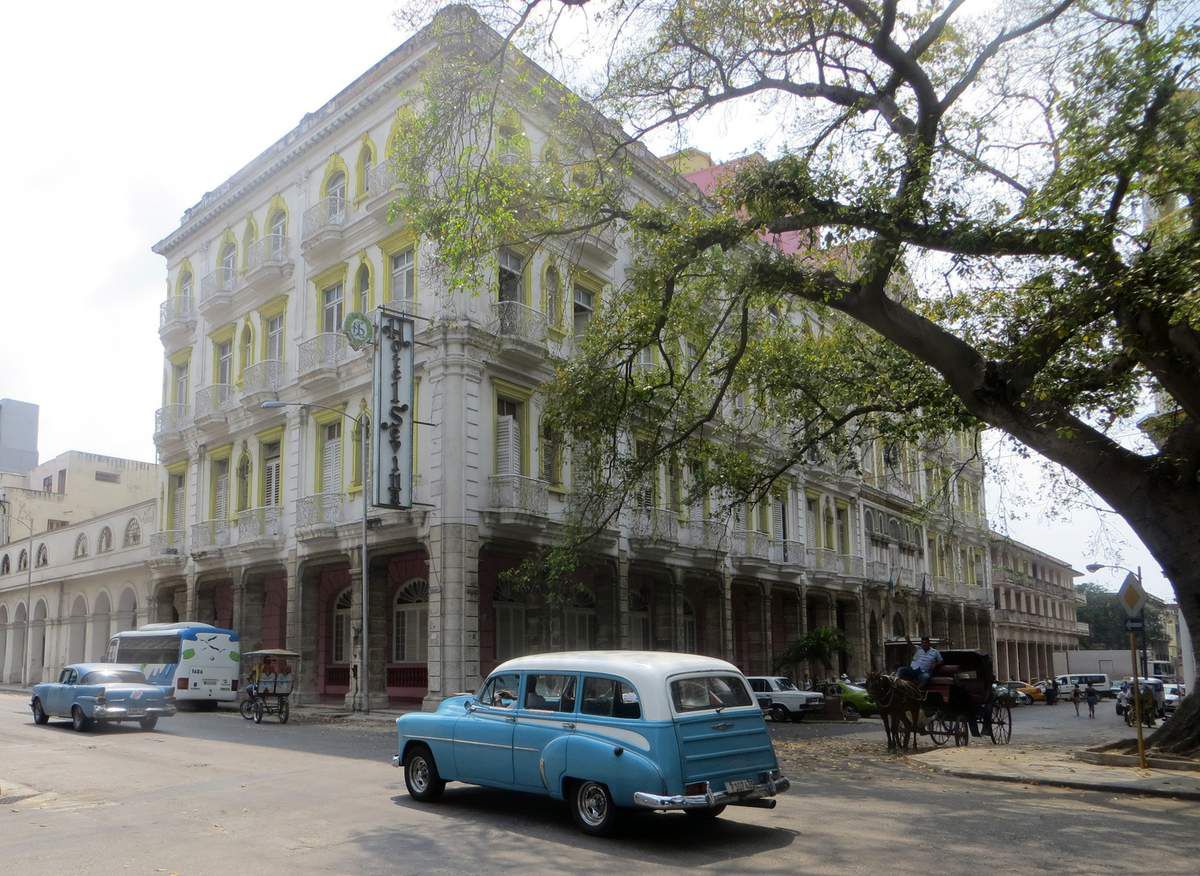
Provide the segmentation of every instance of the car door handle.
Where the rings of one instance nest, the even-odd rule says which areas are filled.
[[[574,722],[563,722],[562,725],[563,729],[574,730],[576,726]]]

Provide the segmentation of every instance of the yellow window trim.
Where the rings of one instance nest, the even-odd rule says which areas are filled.
[[[323,428],[333,422],[338,421],[342,426],[339,440],[342,444],[342,472],[344,476],[346,457],[345,453],[347,429],[344,416],[334,411],[313,410],[312,416],[315,435],[314,476],[315,493],[324,493],[323,475],[321,463],[324,447]],[[339,406],[344,410],[348,403],[344,402]]]
[[[189,463],[189,459],[185,458],[176,462],[163,465],[168,475],[174,475],[185,474]]]
[[[197,279],[189,259],[185,258],[176,266],[176,276],[174,290],[175,297],[179,297],[182,293],[182,279],[185,274],[190,274],[192,279],[192,290],[191,295],[198,296]]]
[[[351,180],[351,176],[344,161],[339,154],[335,153],[328,157],[325,167],[324,173],[320,188],[320,197],[324,198],[328,196],[328,185],[333,176],[339,171],[343,174],[346,184],[348,193]]]
[[[237,322],[231,322],[209,333],[210,340],[214,343],[221,343],[227,341],[233,340],[236,334]]]
[[[258,308],[258,313],[261,319],[265,319],[284,314],[287,308],[288,295],[284,294],[275,297]]]
[[[284,227],[284,235],[287,236],[290,217],[286,201],[281,194],[277,193],[271,199],[267,206],[265,214],[265,233],[270,233],[271,225],[271,220],[280,210],[284,215],[285,220]]]
[[[238,264],[239,250],[238,241],[236,236],[230,227],[226,227],[218,241],[214,251],[215,257],[214,266],[214,270],[221,267],[221,254],[230,243],[234,246],[235,265]]]
[[[257,508],[265,507],[265,459],[263,455],[264,445],[278,442],[279,448],[280,472],[279,485],[280,506],[285,501],[284,490],[285,454],[285,426],[280,426],[254,434],[258,444],[257,452],[258,458],[257,472],[258,490]]]
[[[565,279],[564,272],[558,265],[556,260],[551,256],[546,259],[540,274],[540,306],[543,313],[549,318],[550,310],[547,278],[551,270],[555,271],[559,277],[558,304],[558,320],[554,323],[549,323],[549,329],[558,336],[565,337],[565,323],[566,299],[570,297],[573,306],[573,295],[569,296],[564,286],[569,287],[569,282]]]
[[[208,450],[208,456],[210,460],[217,460],[230,457],[234,447],[233,443],[228,443]]]
[[[414,283],[413,302],[420,300],[420,281],[418,236],[413,228],[404,228],[380,240],[378,246],[383,257],[383,278],[381,304],[386,304],[395,299],[392,280],[391,260],[393,255],[409,248],[413,249]]]
[[[361,454],[362,436],[357,434],[360,422],[356,422],[350,429],[352,445],[351,450],[351,493],[361,490],[361,469],[362,465]],[[365,414],[368,419],[368,427],[374,420],[369,407],[363,399],[359,407],[359,419]]]
[[[494,441],[496,416],[498,416],[498,401],[501,396],[517,401],[522,405],[520,426],[521,440],[521,471],[528,477],[531,470],[529,425],[531,401],[534,390],[517,385],[493,376],[491,380],[493,391],[492,404],[493,441]],[[495,448],[493,448],[493,462],[495,458]]]
[[[189,346],[180,349],[168,355],[168,360],[172,365],[177,366],[188,364],[190,361],[193,348]]]
[[[241,270],[245,272],[249,255],[249,251],[254,243],[258,240],[258,231],[257,224],[252,213],[246,217],[242,240],[241,265]]]
[[[346,311],[345,303],[347,298],[347,280],[349,269],[348,263],[341,262],[316,275],[312,279],[314,286],[316,309],[316,327],[323,327],[323,314],[324,308],[323,291],[341,282],[343,291],[343,310]]]
[[[358,253],[358,264],[354,267],[353,275],[352,303],[357,304],[356,300],[358,295],[358,276],[364,266],[366,267],[368,280],[365,300],[362,307],[347,308],[347,313],[351,309],[366,312],[374,308],[375,273],[374,267],[367,252],[363,250]]]
[[[286,425],[280,425],[255,433],[254,438],[260,443],[269,443],[277,441],[282,444],[286,428]]]
[[[499,262],[499,249],[508,249],[522,257],[522,272],[520,277],[521,303],[528,307],[532,306],[531,278],[532,274],[532,251],[530,247],[524,244],[505,244],[496,250],[492,263],[493,267],[492,276],[496,281],[492,289],[492,301],[499,302],[499,284],[498,280]]]
[[[362,160],[364,153],[369,152],[372,159],[372,166],[376,166],[380,160],[378,150],[367,132],[364,132],[360,140],[359,148],[355,160],[355,175],[356,179],[355,192],[355,205],[359,204],[367,195],[365,175],[363,171],[363,164]]]

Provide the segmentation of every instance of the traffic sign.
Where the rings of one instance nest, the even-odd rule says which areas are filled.
[[[1144,617],[1130,617],[1125,620],[1125,630],[1128,632],[1139,632],[1144,631],[1145,627]]]
[[[1125,578],[1118,592],[1119,601],[1125,609],[1128,617],[1133,618],[1141,616],[1146,602],[1146,594],[1138,577],[1131,572]]]

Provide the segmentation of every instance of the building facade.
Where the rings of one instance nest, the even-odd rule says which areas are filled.
[[[1088,625],[1076,620],[1076,608],[1087,600],[1074,589],[1074,579],[1082,575],[1066,562],[1004,536],[992,534],[991,553],[996,645],[995,663],[997,678],[1035,681],[1054,675],[1053,654],[1057,651],[1078,650],[1080,638],[1088,637]]]
[[[146,611],[158,621],[199,620],[237,628],[247,647],[287,646],[300,651],[301,696],[357,702],[364,686],[375,703],[435,703],[448,693],[473,688],[499,660],[540,650],[599,647],[672,649],[728,657],[747,672],[769,672],[788,643],[809,628],[836,625],[852,643],[835,669],[856,676],[884,665],[884,642],[930,629],[946,643],[990,649],[992,643],[988,540],[974,443],[957,436],[931,447],[872,447],[857,466],[796,469],[770,498],[723,521],[680,502],[679,474],[663,465],[653,500],[623,511],[592,546],[573,605],[552,611],[505,588],[501,573],[556,537],[572,504],[571,468],[542,429],[540,391],[607,290],[623,282],[631,254],[619,234],[602,233],[534,253],[501,249],[493,286],[477,295],[447,293],[428,266],[431,250],[388,211],[393,179],[385,158],[397,114],[435,40],[425,31],[406,42],[186,212],[180,227],[153,247],[166,260],[167,296],[160,308],[164,397],[154,425],[163,468],[157,532],[151,537]],[[352,350],[341,331],[345,314],[384,305],[410,313],[417,324],[416,419],[414,506],[410,511],[371,510],[368,628],[362,626],[359,424],[370,419],[369,355]],[[637,155],[634,186],[648,202],[695,195],[693,186],[651,155]],[[515,117],[536,156],[549,139],[538,117]],[[366,648],[370,678],[357,678],[357,655]],[[264,400],[293,406],[263,409]]]
[[[31,403],[10,399],[0,399],[0,471],[22,475],[34,468],[38,461],[38,406]]]

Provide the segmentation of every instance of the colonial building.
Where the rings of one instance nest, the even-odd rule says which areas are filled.
[[[1082,575],[1067,562],[994,532],[991,541],[991,557],[996,643],[996,673],[998,678],[1035,681],[1054,674],[1053,654],[1057,651],[1078,650],[1080,638],[1087,638],[1089,626],[1076,620],[1076,608],[1087,600],[1074,589],[1074,578]]]
[[[792,639],[816,626],[837,626],[852,643],[837,669],[856,676],[883,665],[885,641],[930,629],[951,644],[991,648],[989,569],[980,470],[970,437],[955,436],[924,447],[877,447],[865,453],[860,466],[796,469],[772,497],[725,521],[682,503],[678,472],[665,465],[645,507],[624,510],[593,547],[575,604],[552,612],[505,589],[500,573],[557,535],[573,498],[570,468],[542,427],[540,389],[608,289],[623,282],[631,254],[620,234],[591,235],[534,253],[500,249],[493,287],[484,295],[449,294],[429,269],[430,247],[387,210],[394,181],[385,157],[398,110],[415,87],[423,57],[439,49],[428,29],[408,40],[185,212],[181,225],[153,247],[166,261],[167,289],[158,327],[163,346],[163,402],[154,426],[164,470],[157,532],[151,537],[149,614],[159,620],[194,619],[237,628],[247,646],[288,646],[301,651],[301,695],[354,702],[365,683],[374,702],[435,702],[448,693],[472,688],[504,658],[548,648],[669,648],[725,656],[748,672],[765,672]],[[412,314],[417,326],[416,416],[415,466],[415,503],[411,511],[371,510],[368,629],[362,630],[360,425],[370,418],[369,355],[352,350],[341,331],[345,314],[385,304]],[[698,194],[670,165],[639,152],[634,163],[636,195],[652,202]],[[520,127],[533,155],[541,155],[548,138],[542,119],[515,113],[505,123]],[[370,678],[358,679],[356,656],[365,643]],[[292,407],[263,409],[269,399]]]

